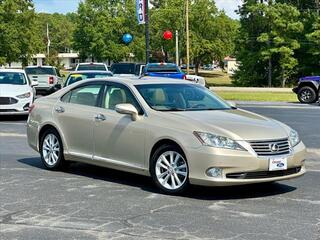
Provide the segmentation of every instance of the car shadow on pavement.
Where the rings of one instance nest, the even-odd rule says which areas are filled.
[[[221,187],[214,187],[192,186],[184,193],[179,195],[179,197],[203,200],[224,200],[239,199],[258,198],[284,194],[295,190],[297,188],[283,183],[265,183],[263,184],[256,184],[239,186]],[[144,176],[96,166],[82,163],[72,163],[63,171],[67,174],[71,174],[85,177],[124,185],[136,188],[140,188],[144,191],[164,195],[152,182],[151,178]],[[40,158],[26,158],[22,159],[19,159],[18,162],[47,171],[41,162]]]

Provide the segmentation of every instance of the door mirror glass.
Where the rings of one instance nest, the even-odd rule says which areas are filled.
[[[131,104],[117,104],[115,107],[116,112],[120,113],[121,114],[131,115],[132,120],[134,121],[138,120],[138,112],[136,108]]]

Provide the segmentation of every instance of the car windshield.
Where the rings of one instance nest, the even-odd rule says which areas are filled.
[[[172,65],[168,65],[162,64],[164,65],[158,64],[160,65],[152,65],[147,67],[147,72],[180,72],[180,71],[177,66]]]
[[[215,110],[229,110],[233,108],[213,93],[205,88],[194,84],[146,84],[144,85],[137,85],[135,86],[144,99],[151,108],[158,111],[192,111]]]
[[[22,73],[4,72],[0,72],[0,84],[8,84],[19,85],[23,85],[27,84],[27,81],[24,74]]]
[[[112,70],[113,74],[135,74],[135,64],[113,64],[111,67],[111,72]]]
[[[30,68],[26,68],[25,70],[28,75],[56,75],[55,70],[54,72],[54,68],[50,68],[38,67],[34,67]]]
[[[82,64],[78,66],[77,71],[95,70],[100,71],[107,71],[106,67],[104,66],[106,65],[100,64]]]
[[[113,75],[109,72],[101,73],[95,73],[91,72],[93,73],[78,73],[70,74],[66,82],[65,86],[67,86],[79,81],[87,79],[100,78],[104,78],[112,76]]]

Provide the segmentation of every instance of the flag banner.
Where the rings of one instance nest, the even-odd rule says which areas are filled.
[[[47,23],[47,47],[50,47],[51,43],[49,33],[49,26]]]
[[[145,0],[136,0],[136,12],[139,25],[140,24],[145,24],[146,7]]]

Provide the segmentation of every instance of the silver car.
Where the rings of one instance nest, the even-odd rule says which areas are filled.
[[[80,81],[49,96],[37,99],[29,116],[27,130],[29,145],[40,153],[43,164],[49,169],[56,170],[61,168],[69,161],[78,161],[135,173],[150,176],[158,187],[167,193],[175,194],[183,191],[191,184],[211,186],[221,186],[271,182],[294,178],[305,174],[305,159],[306,149],[297,132],[286,125],[277,121],[243,110],[233,107],[202,86],[184,81],[169,79],[130,80],[114,78]]]

